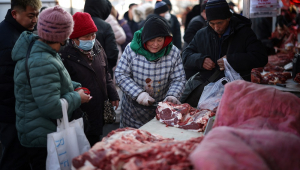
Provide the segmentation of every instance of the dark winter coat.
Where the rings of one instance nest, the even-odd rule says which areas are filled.
[[[192,40],[195,35],[196,35],[197,31],[206,26],[207,26],[205,19],[200,15],[199,15],[195,17],[190,21],[190,22],[187,28],[186,29],[185,34],[183,38],[184,38],[184,43],[185,41],[188,45]]]
[[[92,99],[87,103],[82,104],[80,107],[83,111],[87,113],[90,127],[86,130],[86,135],[102,135],[102,130],[104,123],[103,113],[104,107],[104,101],[108,99],[111,101],[119,100],[119,97],[117,93],[111,77],[108,71],[107,62],[107,58],[105,53],[102,47],[98,41],[96,41],[93,50],[95,54],[94,59],[91,66],[88,64],[87,57],[74,47],[73,46],[70,39],[68,45],[60,53],[64,64],[70,75],[72,80],[81,83],[82,87],[85,87],[89,89],[91,93]]]
[[[118,22],[123,29],[126,35],[126,39],[125,43],[124,43],[121,45],[122,51],[123,52],[128,43],[132,41],[133,35],[129,26],[127,23],[128,22],[124,19],[120,19],[122,20],[118,20]]]
[[[195,5],[192,10],[192,11],[189,12],[186,17],[185,28],[185,32],[188,26],[190,21],[196,16],[200,15],[201,11],[201,6],[198,4],[199,5]]]
[[[171,31],[173,35],[173,41],[172,41],[175,46],[176,46],[180,51],[182,46],[181,37],[180,24],[176,16],[172,14],[171,13],[171,17],[170,21],[167,21],[170,23]]]
[[[183,49],[181,48],[182,46],[181,37],[180,24],[176,16],[172,14],[171,13],[171,18],[169,22],[170,23],[171,31],[173,35],[173,45],[175,45],[179,50]],[[172,10],[172,2],[171,4],[170,0],[161,0],[163,1],[168,5],[170,6],[170,13]]]
[[[187,48],[183,52],[183,62],[186,73],[187,79],[196,73],[200,71],[201,75],[208,79],[213,73],[214,73],[215,69],[219,69],[217,62],[217,60],[227,54],[227,59],[229,63],[245,80],[250,81],[251,77],[251,69],[253,68],[262,67],[266,65],[268,61],[268,58],[265,50],[261,43],[256,37],[255,33],[251,30],[251,21],[245,17],[235,14],[231,18],[229,26],[230,26],[231,30],[228,36],[222,41],[221,46],[221,56],[219,53],[219,38],[217,33],[209,26],[199,30]],[[205,58],[210,57],[211,59],[217,66],[212,70],[207,70],[203,68],[203,63]],[[220,74],[220,78],[224,76],[224,74]],[[229,42],[231,42],[229,49],[228,48]]]
[[[6,14],[5,18],[0,24],[0,78],[0,87],[1,91],[0,98],[0,122],[9,123],[15,123],[16,119],[15,108],[14,83],[13,77],[14,73],[14,69],[16,64],[11,57],[11,52],[17,40],[22,32],[26,30],[23,26],[18,23],[11,15],[11,10],[9,9]]]
[[[134,35],[134,34],[138,29],[139,31],[138,22],[137,24],[134,20],[130,20],[128,14],[128,10],[124,15],[124,19],[127,20],[127,24],[129,25],[130,29],[131,30],[133,35]]]
[[[118,51],[117,44],[115,38],[114,33],[110,25],[105,20],[109,15],[111,11],[111,3],[107,0],[86,0],[85,4],[84,11],[90,14],[98,30],[96,34],[96,38],[100,43],[103,47],[107,56],[109,72],[110,72],[112,76],[112,68],[116,65],[118,57],[119,49]]]

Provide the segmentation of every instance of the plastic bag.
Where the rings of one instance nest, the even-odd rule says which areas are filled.
[[[82,118],[74,120],[71,122],[68,121],[68,117],[67,112],[68,104],[65,99],[61,99],[63,116],[63,120],[61,122],[58,120],[57,132],[54,132],[47,135],[47,151],[48,153],[46,163],[46,170],[71,170],[72,164],[72,159],[77,156],[84,153],[90,149],[90,145],[84,133],[83,128],[83,122]]]
[[[225,77],[221,78],[221,79],[214,83],[210,83],[206,86],[205,87],[199,101],[197,109],[204,109],[213,110],[218,107],[219,103],[224,92],[224,86],[228,81],[229,83],[229,79]]]
[[[206,109],[213,110],[218,107],[220,101],[224,92],[224,86],[227,82],[231,82],[237,80],[243,80],[241,76],[231,67],[226,58],[223,58],[225,67],[224,73],[225,75],[225,77],[221,78],[221,79],[214,83],[210,83],[204,87],[204,89],[198,103],[197,109]]]
[[[226,76],[229,80],[231,82],[235,80],[243,80],[243,79],[240,75],[240,74],[235,71],[228,62],[226,58],[223,58],[224,62],[225,70],[224,69],[225,78]]]

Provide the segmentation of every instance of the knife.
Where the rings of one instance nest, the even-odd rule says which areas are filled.
[[[149,106],[142,105],[137,102],[134,100],[132,100],[133,105],[140,108],[147,109],[156,109],[158,105],[158,103],[156,102]]]

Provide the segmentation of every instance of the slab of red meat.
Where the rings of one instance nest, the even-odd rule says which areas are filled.
[[[300,73],[297,73],[294,79],[295,82],[300,83]]]
[[[276,66],[280,66],[282,67],[292,61],[292,60],[294,56],[289,54],[279,54],[275,55],[272,55],[268,56],[268,64],[270,64]]]
[[[200,132],[204,131],[209,118],[215,115],[215,112],[208,110],[199,110],[192,107],[188,104],[187,103],[178,105],[170,102],[160,102],[156,110],[156,117],[160,122],[164,123],[168,126],[172,126],[184,129],[196,131]]]
[[[240,80],[239,80],[226,84],[224,93],[216,114],[216,119],[213,127],[224,126],[228,126],[241,128],[248,129],[253,129],[257,130],[262,129],[269,129],[286,132],[292,133],[300,136],[300,99],[293,94],[287,92],[283,92],[274,88],[261,85]]]
[[[262,79],[262,75],[261,75],[260,71],[253,69],[252,68],[251,75],[251,82],[260,84]]]
[[[130,128],[125,128],[114,131],[110,133],[100,142],[96,144],[87,152],[73,159],[72,164],[76,169],[83,167],[86,161],[90,162],[95,169],[109,170],[113,169],[132,170],[140,170],[145,169],[158,170],[162,169],[169,170],[193,169],[193,168],[188,158],[189,155],[203,139],[203,137],[195,138],[184,141],[174,141],[174,139],[164,138],[158,135],[153,135],[146,131]]]
[[[299,161],[300,155],[300,138],[293,134],[271,130],[252,130],[240,129],[229,127],[215,127],[204,138],[200,145],[191,153],[190,158],[194,166],[194,170],[238,170],[240,169],[247,170],[300,170],[300,165]]]
[[[284,70],[284,68],[280,66],[274,65],[268,63],[264,68],[264,71],[271,72],[283,72]]]

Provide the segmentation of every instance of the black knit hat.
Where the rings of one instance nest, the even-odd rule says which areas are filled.
[[[159,14],[167,12],[169,10],[167,4],[165,2],[161,1],[157,1],[155,5],[154,12],[154,13],[159,15]]]
[[[208,0],[208,1],[205,8],[206,12],[207,21],[215,20],[220,19],[226,19],[231,17],[232,15],[232,14],[229,9],[228,2],[227,4],[226,0]]]
[[[142,44],[144,44],[148,41],[157,37],[167,37],[165,36],[173,37],[172,33],[169,26],[168,25],[165,20],[161,19],[158,17],[151,17],[145,21],[145,24],[143,28],[141,37],[142,41]]]

